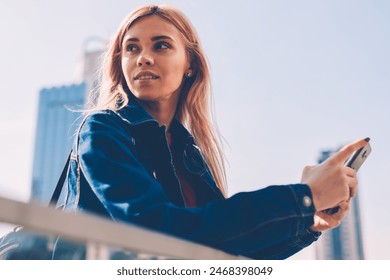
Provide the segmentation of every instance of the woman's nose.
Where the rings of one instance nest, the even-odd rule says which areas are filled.
[[[150,66],[154,64],[154,60],[153,59],[150,55],[143,53],[141,53],[138,58],[137,61],[137,65],[140,66],[146,65]]]

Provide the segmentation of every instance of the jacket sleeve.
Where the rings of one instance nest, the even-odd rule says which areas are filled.
[[[260,259],[284,258],[309,245],[317,238],[316,234],[308,232],[307,229],[313,224],[314,206],[310,203],[312,195],[308,186],[302,184],[279,186],[272,186],[252,192],[242,192],[224,200],[214,201],[201,208],[186,208],[177,206],[169,201],[160,184],[145,168],[134,154],[132,138],[125,126],[111,115],[107,114],[94,114],[87,119],[80,131],[78,153],[81,170],[95,195],[112,219],[118,221],[130,222],[185,239],[201,243],[234,254]]]

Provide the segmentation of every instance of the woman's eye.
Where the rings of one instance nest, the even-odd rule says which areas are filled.
[[[157,44],[156,42],[155,48],[158,50],[164,49],[168,49],[172,47],[167,43],[165,42],[158,42]]]
[[[133,52],[138,50],[138,47],[135,45],[131,44],[126,46],[126,51]]]

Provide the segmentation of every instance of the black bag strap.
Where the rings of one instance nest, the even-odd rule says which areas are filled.
[[[58,181],[53,194],[50,200],[50,204],[55,206],[57,203],[61,193],[66,177],[69,165],[72,152],[72,150],[71,150],[68,157],[62,172],[60,177]]]

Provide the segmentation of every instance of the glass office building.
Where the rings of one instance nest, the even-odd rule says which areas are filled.
[[[37,200],[44,203],[48,203],[52,194],[72,146],[75,132],[82,118],[81,112],[75,112],[75,110],[79,110],[84,107],[86,92],[86,84],[82,83],[66,86],[47,88],[42,89],[39,94],[39,103],[34,155],[32,178],[32,199]]]
[[[82,60],[82,71],[77,79],[78,83],[42,89],[39,94],[39,103],[34,155],[32,182],[32,200],[37,200],[46,204],[48,203],[52,194],[72,146],[76,131],[82,119],[81,109],[85,109],[85,105],[90,97],[90,93],[97,86],[98,78],[98,71],[102,57],[103,49],[90,49],[89,44],[94,43],[95,39],[86,41],[84,53]]]

